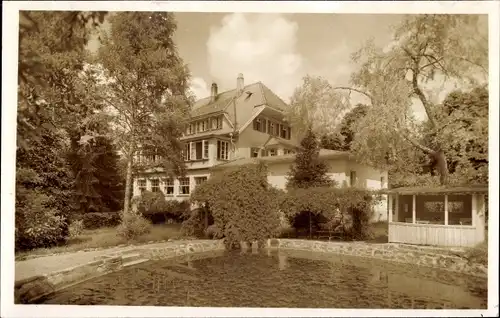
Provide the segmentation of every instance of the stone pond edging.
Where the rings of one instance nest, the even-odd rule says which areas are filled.
[[[449,249],[386,243],[380,244],[376,244],[360,242],[332,242],[291,239],[268,239],[266,243],[266,247],[272,249],[307,251],[338,254],[343,255],[376,259],[393,262],[409,264],[427,267],[479,277],[487,278],[487,267],[481,264],[469,262],[466,258],[461,256],[460,252]]]
[[[151,260],[167,259],[182,256],[188,256],[196,254],[202,255],[208,252],[212,253],[225,250],[224,242],[221,240],[202,240],[198,241],[182,241],[166,243],[160,247],[144,245],[133,249],[129,249],[120,253],[120,251],[96,257],[93,261],[83,264],[46,274],[34,276],[24,279],[19,280],[15,282],[14,299],[16,304],[26,304],[35,303],[56,292],[87,280],[120,270],[127,267]]]
[[[37,303],[53,293],[93,278],[123,269],[127,267],[151,260],[170,259],[176,257],[184,257],[188,260],[213,256],[223,252],[226,248],[223,240],[192,240],[190,241],[177,241],[158,244],[143,245],[121,250],[113,249],[108,254],[97,256],[94,260],[84,264],[46,274],[29,277],[15,282],[15,303],[22,304]],[[487,267],[480,264],[470,262],[465,258],[460,256],[460,251],[455,251],[451,249],[412,246],[401,244],[377,244],[361,242],[332,242],[292,239],[268,239],[263,246],[258,246],[257,242],[247,243],[242,242],[241,247],[243,249],[264,247],[268,249],[315,252],[369,258],[398,263],[402,263],[439,269],[483,278],[487,278]]]

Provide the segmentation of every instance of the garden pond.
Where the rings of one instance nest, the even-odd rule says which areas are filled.
[[[391,309],[405,308],[426,309],[487,309],[487,279],[480,278],[406,264],[393,263],[368,259],[312,252],[259,250],[246,252],[236,251],[226,251],[207,257],[189,260],[184,257],[165,260],[150,261],[92,279],[54,294],[44,300],[45,304],[161,306],[250,307],[351,308],[356,309],[370,308]]]

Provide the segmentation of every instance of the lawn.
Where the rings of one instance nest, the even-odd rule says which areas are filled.
[[[181,224],[160,224],[152,226],[151,232],[130,241],[118,236],[115,228],[102,228],[94,230],[84,230],[82,234],[77,237],[69,239],[64,246],[58,246],[50,248],[42,248],[26,251],[16,253],[16,259],[21,259],[26,256],[31,255],[42,255],[66,252],[74,252],[88,249],[112,247],[124,244],[142,243],[155,242],[164,240],[180,238],[182,236],[180,228]]]

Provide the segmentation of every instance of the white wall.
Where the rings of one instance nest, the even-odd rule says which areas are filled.
[[[378,190],[387,187],[388,181],[388,172],[379,170],[368,166],[353,162],[348,162],[347,164],[346,177],[349,182],[350,176],[350,171],[356,171],[357,179],[357,186],[364,187],[373,190]],[[375,210],[374,221],[388,221],[387,196],[383,195],[381,200],[378,205],[375,206]],[[383,177],[383,185],[381,179]]]

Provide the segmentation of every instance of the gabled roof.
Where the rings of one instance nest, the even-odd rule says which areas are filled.
[[[298,145],[295,144],[287,140],[274,136],[270,136],[263,146],[264,148],[277,145],[283,145],[294,148],[298,148]]]
[[[246,85],[243,89],[242,95],[238,96],[236,89],[229,90],[218,94],[215,101],[211,103],[211,98],[210,96],[200,99],[193,105],[193,109],[191,113],[191,117],[198,117],[220,112],[225,111],[231,113],[234,111],[230,108],[236,107],[236,120],[240,128],[250,117],[254,107],[264,105],[279,111],[285,111],[288,105],[260,81],[252,84]],[[234,115],[229,117],[234,121]]]

